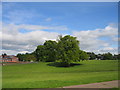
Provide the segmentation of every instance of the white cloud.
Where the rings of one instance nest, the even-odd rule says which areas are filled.
[[[117,46],[115,42],[118,42],[116,41],[117,37],[116,35],[118,34],[118,29],[112,25],[109,25],[107,26],[103,29],[88,30],[84,31],[86,30],[79,31],[75,31],[74,30],[73,35],[77,37],[77,38],[80,42],[80,47],[82,50],[98,53],[103,53],[104,50],[106,52],[112,51],[110,52],[112,53],[117,53],[117,49],[114,50],[114,52],[111,50],[110,49],[110,48],[108,49],[110,46],[115,44],[117,48]],[[106,38],[109,38],[109,40],[106,40]],[[105,48],[106,48],[109,50],[104,49]],[[103,50],[102,52],[102,48]],[[102,38],[104,39],[101,39]]]
[[[14,50],[6,50],[2,49],[0,53],[0,54],[5,53],[7,53],[9,55],[13,55],[18,53],[18,51]]]
[[[20,51],[22,52],[17,52],[21,54],[29,53],[31,52],[25,51]]]
[[[101,49],[100,48],[99,53],[103,53],[110,52],[113,54],[117,54],[118,52],[118,48],[109,47],[105,47]]]
[[[19,32],[19,28],[21,28],[21,26],[22,26],[23,30],[24,28],[25,30],[26,26],[18,25],[19,26],[17,26],[13,24],[11,25],[3,26],[3,30],[4,30],[2,34],[2,43],[3,41],[2,46],[2,50],[3,48],[4,52],[6,51],[8,54],[13,52],[13,53],[17,54],[14,52],[18,52],[16,53],[26,51],[30,52],[35,50],[36,46],[44,43],[45,40],[55,40],[59,34],[55,32],[50,32],[39,30],[41,31],[37,30],[32,31],[25,33],[21,33]],[[12,52],[9,52],[10,51]]]
[[[46,18],[45,21],[49,22],[50,20],[51,22],[52,18]]]
[[[17,54],[19,52],[23,53],[27,51],[27,52],[31,52],[35,50],[37,46],[38,45],[42,44],[46,41],[44,40],[56,40],[59,34],[60,33],[55,32],[51,32],[45,31],[43,30],[47,28],[52,30],[53,31],[52,29],[64,30],[69,28],[64,27],[66,26],[51,27],[36,25],[27,25],[23,24],[19,25],[11,24],[4,24],[3,27],[3,33],[1,30],[0,33],[2,33],[2,36],[0,36],[0,40],[2,37],[2,46],[3,50],[2,51],[7,53],[10,54]],[[117,49],[116,47],[114,48],[111,46],[115,46],[117,41],[117,28],[112,26],[113,25],[109,25],[104,28],[104,29],[86,30],[77,31],[73,31],[72,35],[77,37],[77,38],[80,42],[80,48],[83,50],[91,52],[100,53],[110,52],[113,53],[117,53]],[[25,33],[23,33],[19,32],[19,29],[24,29],[29,31]],[[107,40],[104,38],[109,38],[109,40]],[[103,38],[105,39],[101,39],[101,38],[105,37]]]
[[[52,30],[57,31],[55,30],[60,30],[65,31],[63,30],[67,30],[69,29],[65,26],[48,26],[38,25],[34,25],[24,24],[16,25],[12,23],[13,24],[6,24],[8,25],[4,24],[3,25],[3,32],[7,33],[11,33],[11,29],[12,30],[12,34],[15,34],[19,32],[18,30],[23,29],[29,31],[34,30],[38,31],[36,30],[42,30],[40,31],[45,30]]]
[[[116,35],[116,37],[113,37],[112,40],[116,42],[120,41],[120,37],[119,39]]]

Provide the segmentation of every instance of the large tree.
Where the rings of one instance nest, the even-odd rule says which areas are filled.
[[[56,60],[56,56],[57,50],[56,52],[57,44],[57,43],[58,42],[49,40],[45,42],[44,45],[44,49],[45,51],[44,56],[47,57],[43,60],[48,62],[55,61]]]
[[[49,62],[57,60],[56,59],[56,52],[57,42],[55,41],[47,40],[49,41],[45,41],[44,45],[41,45],[37,46],[37,48],[34,53],[35,53],[36,57],[37,57],[37,61],[42,61]]]
[[[58,61],[65,63],[67,64],[65,65],[70,65],[70,63],[74,61],[78,61],[79,59],[79,41],[75,39],[77,38],[69,35],[67,35],[63,37],[61,35],[59,38],[57,48],[57,57]]]
[[[46,59],[45,54],[45,49],[43,45],[38,45],[36,51],[35,49],[34,53],[37,59],[37,61],[44,61],[45,57]]]

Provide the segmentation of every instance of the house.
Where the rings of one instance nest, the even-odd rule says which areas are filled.
[[[0,62],[18,62],[19,60],[17,59],[19,58],[13,55],[0,55]]]

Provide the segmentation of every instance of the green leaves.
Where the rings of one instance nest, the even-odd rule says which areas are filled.
[[[44,45],[39,45],[36,50],[35,53],[38,60],[39,61],[46,61],[44,62],[55,61],[56,59],[56,50],[57,42],[49,40],[45,42]]]
[[[18,57],[20,61],[36,61],[36,58],[34,54],[33,53],[29,54],[28,53],[24,54],[18,54],[17,57]]]
[[[58,42],[58,43],[57,47],[58,45],[57,52],[58,56],[58,60],[62,60],[60,61],[66,63],[70,64],[70,63],[79,59],[79,41],[75,39],[77,38],[69,35],[65,35],[67,36],[61,37],[60,38]]]
[[[44,55],[45,51],[44,50],[44,46],[42,45],[37,46],[37,49],[35,50],[35,54],[37,59],[37,61],[41,61],[45,58]]]
[[[79,52],[79,56],[80,60],[88,60],[89,59],[89,55],[84,51],[80,50]]]
[[[51,61],[49,62],[54,61],[65,63],[64,65],[68,65],[69,67],[70,63],[74,62],[79,61],[82,59],[82,60],[87,59],[88,59],[88,56],[86,52],[82,51],[80,51],[79,45],[79,41],[76,39],[77,38],[69,35],[67,35],[63,37],[60,35],[56,43],[56,41],[50,41],[52,40],[44,41],[46,42],[42,45],[39,45],[36,50],[35,53],[37,57],[38,61],[44,61],[46,62]]]

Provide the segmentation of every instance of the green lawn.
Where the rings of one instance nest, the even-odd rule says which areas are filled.
[[[53,88],[72,85],[77,85],[91,83],[107,81],[116,80],[118,79],[118,61],[114,60],[90,60],[92,61],[88,60],[90,61],[84,61],[78,62],[83,65],[78,65],[71,67],[58,67],[50,66],[46,65],[50,62],[44,62],[27,64],[8,65],[2,67],[3,79],[3,88]]]

